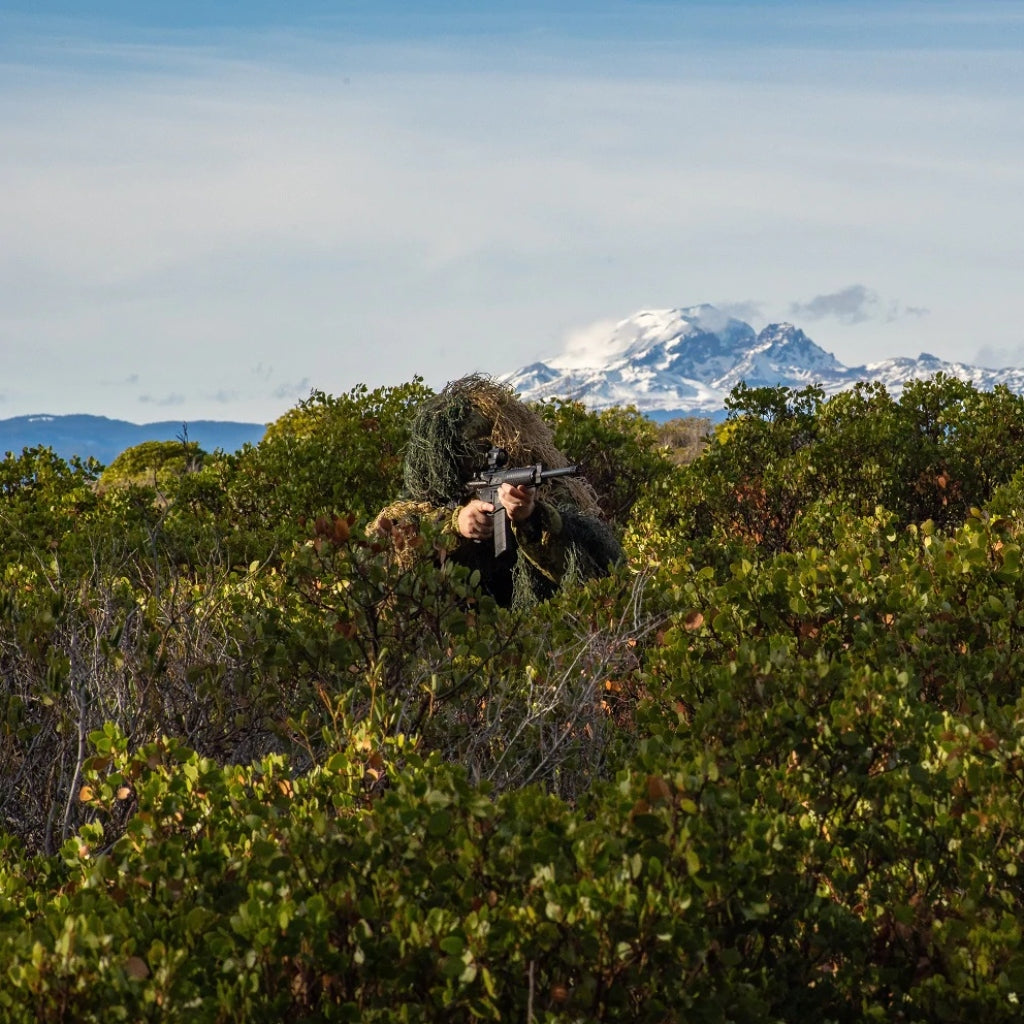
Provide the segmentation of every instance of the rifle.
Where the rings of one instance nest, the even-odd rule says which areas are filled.
[[[538,486],[548,479],[579,474],[581,468],[577,465],[545,470],[542,463],[524,467],[505,469],[509,456],[504,448],[492,447],[488,452],[485,465],[476,471],[476,477],[466,483],[467,490],[473,492],[478,499],[493,504],[494,510],[491,514],[494,520],[494,553],[497,558],[507,550],[509,525],[505,507],[500,503],[499,492],[502,484],[507,483],[513,486]]]

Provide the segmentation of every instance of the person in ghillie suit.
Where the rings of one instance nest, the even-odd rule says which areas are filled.
[[[608,526],[601,519],[594,490],[579,476],[562,476],[545,482],[541,489],[503,485],[499,496],[509,519],[511,538],[506,551],[498,557],[494,554],[492,505],[474,498],[465,486],[484,465],[490,447],[506,449],[509,467],[542,463],[547,470],[569,466],[569,460],[556,448],[551,430],[538,414],[521,402],[511,388],[478,374],[450,382],[440,393],[423,402],[414,415],[404,465],[404,497],[381,511],[373,527],[390,533],[396,525],[430,520],[441,526],[443,555],[479,572],[482,589],[503,606],[523,607],[548,598],[564,583],[605,575],[622,557],[622,550]]]

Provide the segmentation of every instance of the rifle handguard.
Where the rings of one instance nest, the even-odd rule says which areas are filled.
[[[545,470],[542,463],[524,467],[505,469],[508,459],[507,450],[493,446],[489,451],[485,465],[478,470],[474,479],[467,482],[466,488],[480,499],[493,505],[494,531],[494,552],[496,557],[507,551],[509,527],[507,513],[499,498],[500,486],[505,483],[518,487],[526,486],[537,487],[549,479],[580,474],[580,467],[576,465]]]

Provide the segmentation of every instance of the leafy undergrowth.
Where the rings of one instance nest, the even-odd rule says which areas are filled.
[[[0,1017],[13,1022],[86,1021],[1017,1021],[1024,992],[1021,861],[1024,857],[1024,582],[1021,575],[1021,400],[941,380],[910,387],[898,403],[871,387],[826,401],[819,393],[739,389],[731,418],[697,461],[682,466],[632,414],[594,416],[565,402],[548,412],[576,448],[592,443],[628,462],[610,498],[630,561],[611,577],[568,589],[528,612],[496,609],[426,533],[369,536],[362,524],[394,491],[404,416],[423,386],[314,398],[280,421],[265,448],[207,457],[147,490],[135,480],[97,490],[95,466],[62,466],[43,451],[8,458],[0,488],[5,584],[0,600]],[[320,494],[325,478],[365,483],[344,515]],[[346,437],[378,431],[386,458]]]

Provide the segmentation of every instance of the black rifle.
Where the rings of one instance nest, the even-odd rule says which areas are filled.
[[[494,506],[492,514],[494,521],[494,553],[496,557],[504,553],[508,545],[508,521],[506,511],[500,500],[499,494],[502,484],[507,483],[515,487],[530,486],[536,487],[548,479],[579,474],[581,468],[577,465],[545,470],[541,463],[525,467],[506,469],[508,454],[504,448],[492,447],[487,454],[486,464],[476,471],[476,477],[466,484],[467,490],[474,492],[477,498]]]

